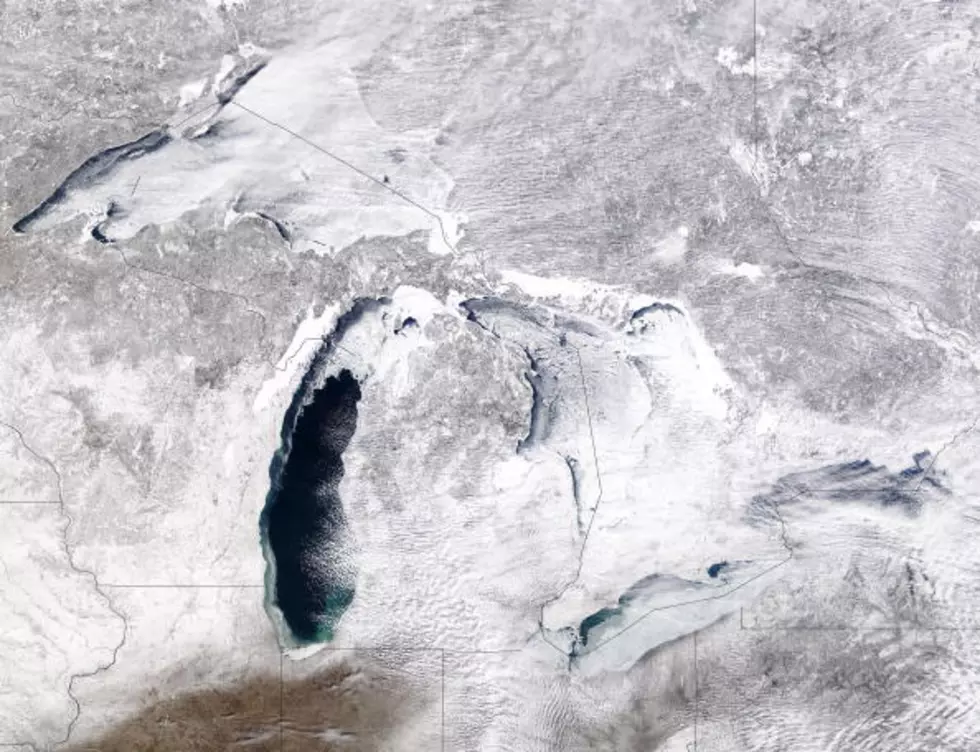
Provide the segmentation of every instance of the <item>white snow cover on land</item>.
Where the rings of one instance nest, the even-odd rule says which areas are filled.
[[[743,277],[752,281],[757,281],[765,275],[763,268],[755,264],[745,262],[735,263],[731,261],[723,261],[717,267],[717,271],[724,274]]]
[[[179,91],[179,107],[184,107],[190,103],[195,101],[203,95],[207,85],[207,79],[202,79],[183,85]]]
[[[742,172],[756,183],[762,195],[767,197],[773,178],[773,171],[762,156],[749,144],[737,137],[729,139],[726,136],[725,140],[729,155]]]
[[[681,226],[655,244],[655,258],[660,261],[670,264],[678,263],[682,261],[687,251],[688,246],[687,241],[690,233],[688,226]]]
[[[74,570],[62,545],[65,522],[56,505],[4,505],[0,505],[0,604],[2,632],[12,649],[0,650],[0,718],[8,738],[0,738],[0,742],[32,738],[39,744],[53,744],[64,739],[66,725],[77,714],[72,700],[62,691],[52,691],[52,687],[63,687],[72,675],[85,675],[113,662],[114,650],[121,640],[125,625],[93,587],[89,574]],[[14,464],[8,455],[3,462]]]
[[[275,373],[263,383],[253,403],[253,412],[258,413],[268,408],[274,395],[293,383],[294,377],[308,363],[322,343],[323,337],[331,332],[335,326],[340,312],[340,306],[336,304],[326,306],[320,316],[315,316],[312,303],[306,315],[297,328],[292,341],[275,366]]]
[[[640,293],[623,286],[603,284],[584,279],[575,279],[559,276],[547,277],[506,269],[500,272],[500,279],[509,290],[516,289],[528,296],[570,310],[587,310],[597,315],[612,318],[621,317],[626,313],[665,299],[644,293]]]
[[[585,474],[596,479],[593,486],[602,490],[586,502],[597,509],[577,581],[544,611],[544,624],[553,631],[571,626],[604,607],[614,605],[622,592],[648,575],[658,574],[698,580],[713,561],[737,558],[751,559],[779,557],[780,551],[764,532],[748,528],[742,521],[744,499],[731,494],[731,472],[723,454],[727,435],[737,418],[737,392],[710,348],[680,309],[663,307],[652,309],[631,321],[625,333],[604,344],[583,343],[579,348],[590,413],[589,426],[575,427],[594,441],[594,453],[580,458]],[[690,555],[695,540],[697,557]]]
[[[462,212],[449,212],[441,211],[437,213],[438,221],[434,220],[437,226],[429,235],[428,248],[429,252],[438,256],[450,254],[457,249],[458,244],[465,234],[461,226],[467,221],[467,215]]]
[[[341,493],[358,547],[358,586],[356,598],[339,625],[335,646],[413,643],[463,649],[507,649],[533,645],[526,661],[561,661],[567,632],[653,574],[663,583],[633,599],[620,616],[593,630],[590,648],[576,659],[586,673],[625,669],[653,647],[702,628],[747,603],[778,576],[772,564],[786,558],[785,547],[767,531],[744,524],[746,494],[733,494],[723,448],[738,414],[736,388],[680,303],[660,303],[622,289],[507,273],[506,279],[544,297],[590,299],[596,306],[626,311],[610,321],[593,320],[594,336],[568,328],[560,345],[557,319],[529,318],[525,308],[488,309],[479,327],[423,289],[404,287],[346,331],[329,371],[350,370],[363,382],[357,432],[347,452]],[[522,374],[529,366],[524,348],[536,358],[545,378],[556,377],[558,399],[542,441],[518,451],[516,436],[505,440],[499,432],[505,405],[495,401],[478,408],[485,391],[501,385],[527,422],[531,396]],[[708,579],[706,567],[723,560],[736,561],[725,581]],[[576,464],[578,500],[573,497],[569,460]],[[711,593],[705,605],[689,604],[692,594]],[[625,303],[636,297],[648,305],[632,313]],[[412,426],[411,436],[396,436],[390,426]],[[640,619],[650,609],[662,609],[668,616]],[[637,619],[643,622],[620,637],[617,633]],[[378,620],[381,610],[398,618]]]
[[[212,9],[243,9],[247,7],[247,0],[206,0],[207,6]]]

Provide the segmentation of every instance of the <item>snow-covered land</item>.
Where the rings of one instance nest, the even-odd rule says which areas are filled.
[[[0,747],[21,751],[374,750],[397,752],[973,751],[980,736],[976,525],[980,524],[978,234],[976,37],[980,8],[970,2],[615,3],[231,2],[40,4],[15,0],[4,5],[0,102],[0,350]]]

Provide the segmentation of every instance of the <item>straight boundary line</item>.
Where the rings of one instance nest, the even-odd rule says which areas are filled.
[[[452,250],[453,246],[449,243],[441,217],[388,184],[379,180],[349,162],[289,129],[232,100],[230,103],[307,144],[411,204],[437,221],[443,241]],[[445,660],[447,651],[464,654],[497,654],[522,652],[524,648],[485,651],[477,650],[455,650],[444,648],[356,647],[344,647],[322,646],[320,650],[381,652],[385,651],[408,652],[439,652],[441,667],[441,709],[442,751],[446,748],[445,731]],[[910,631],[980,631],[980,626],[970,628],[901,626],[873,628],[829,627],[796,627],[746,628],[742,622],[744,608],[740,608],[740,628],[746,631],[892,631],[904,629]],[[141,584],[97,583],[106,588],[129,589],[265,589],[265,584]],[[727,596],[793,559],[792,553],[787,559],[778,563],[722,594],[706,598],[674,604],[651,610],[588,652],[594,652],[629,629],[652,613]],[[755,161],[758,162],[757,45],[757,0],[753,0],[752,54],[753,58],[753,133]],[[591,418],[589,414],[589,427],[599,493],[582,545],[576,577],[566,588],[575,584],[581,575],[583,558],[589,534],[602,500],[602,484]],[[694,678],[694,750],[698,744],[698,713],[699,707],[697,631],[693,631]],[[284,740],[284,652],[279,652],[279,743],[282,751]],[[0,500],[0,505],[64,505],[64,501]],[[806,489],[810,493],[833,493],[816,489]],[[131,193],[136,191],[140,181],[138,176]],[[35,745],[0,744],[0,746],[31,746]],[[178,126],[192,117],[193,113],[172,128]],[[586,392],[586,411],[589,412],[588,396]],[[872,493],[875,489],[860,489]],[[919,492],[918,486],[911,493]],[[918,485],[923,483],[924,475]]]
[[[729,588],[725,588],[725,592],[691,600],[667,605],[654,608],[644,613],[605,640],[597,644],[591,649],[579,654],[585,656],[597,651],[622,635],[653,614],[672,609],[720,599],[728,596],[734,593],[791,561],[795,557],[791,555],[740,583]]]
[[[60,506],[61,502],[54,500],[0,500],[0,506],[11,505],[9,506],[20,505],[43,505]]]
[[[283,750],[284,744],[284,653],[280,648],[279,655],[279,744],[280,752]]]
[[[752,82],[752,122],[754,154],[754,162],[758,164],[758,149],[759,145],[758,118],[757,53],[757,0],[753,0],[752,9],[752,59],[753,63]]]
[[[444,242],[451,248],[442,219],[438,214],[388,183],[381,180],[349,161],[295,131],[232,99],[226,103],[216,102],[192,112],[175,124],[169,125],[169,129],[178,128],[190,119],[211,109],[217,108],[219,112],[227,104],[231,104],[254,117],[300,141],[418,209],[438,222]],[[603,497],[601,472],[599,466],[587,391],[584,395],[599,493],[579,555],[579,567],[574,580],[563,588],[563,592],[576,583],[581,575],[583,560],[590,532]],[[714,600],[728,595],[786,562],[784,561],[721,594],[656,608],[639,616],[636,620],[583,654],[595,652],[651,614],[708,600]],[[752,13],[753,99],[753,124],[756,160],[758,156],[758,83],[757,79],[758,63],[757,0],[753,0]],[[266,585],[222,584],[172,584],[106,583],[105,587],[134,589],[143,588],[192,588],[209,589],[214,588],[263,589]],[[272,364],[276,370],[286,370],[291,359],[300,353],[298,347],[297,352],[286,356],[286,362],[281,369],[277,364]],[[813,493],[834,493],[841,489],[808,489],[804,492]],[[580,353],[576,347],[582,381],[585,389],[585,379]],[[917,493],[925,478],[920,478],[916,487],[906,493]],[[207,288],[208,292],[223,293],[234,297],[235,293]],[[564,651],[544,637],[546,642],[564,655]],[[866,492],[895,490],[896,489],[860,489]],[[56,505],[61,502],[38,502],[28,503]],[[141,271],[159,274],[158,272],[140,267]],[[173,278],[186,284],[192,284],[181,278]],[[139,184],[138,178],[132,192],[134,193]],[[519,652],[519,648],[505,652]],[[553,599],[545,604],[553,603],[558,599]],[[337,344],[338,349],[345,349]]]
[[[698,631],[693,632],[694,675],[694,711],[693,734],[693,750],[696,752],[698,744],[699,697],[698,657],[697,642]]]
[[[59,548],[69,569],[77,576],[90,579],[92,589],[97,597],[104,601],[105,607],[122,625],[122,633],[118,641],[111,648],[111,660],[98,662],[95,668],[83,671],[73,672],[70,666],[65,672],[69,677],[64,691],[74,710],[69,715],[64,737],[53,743],[54,748],[68,743],[82,713],[82,705],[75,693],[75,682],[82,679],[92,679],[116,666],[119,652],[125,647],[129,633],[129,622],[126,616],[116,605],[105,590],[95,570],[80,566],[76,559],[76,550],[70,542],[70,532],[75,523],[75,519],[69,510],[65,497],[64,477],[53,459],[37,450],[17,425],[0,420],[0,426],[12,432],[23,449],[46,467],[55,478],[59,513],[64,525],[58,535]],[[32,742],[12,742],[1,746],[27,746],[36,751],[37,746]]]
[[[421,647],[399,646],[337,646],[324,645],[318,646],[317,651],[332,652],[377,652],[426,653],[454,654],[469,655],[499,655],[523,652],[525,648],[503,649],[491,649],[485,650],[477,649],[455,648]]]
[[[942,632],[953,633],[962,632],[966,633],[975,632],[980,632],[980,625],[957,627],[942,625],[929,626],[925,625],[903,624],[862,627],[851,625],[777,625],[766,627],[744,626],[744,606],[739,611],[739,630],[753,632],[844,632],[861,633],[894,632],[900,631],[911,632]]]
[[[264,589],[265,584],[223,584],[219,583],[211,584],[200,584],[178,583],[173,584],[165,583],[103,583],[103,587],[119,589]]]
[[[408,196],[335,154],[282,125],[234,101],[230,103],[298,139],[424,212],[438,222],[444,243],[451,249],[441,217]],[[747,631],[844,631],[865,632],[902,630],[964,632],[980,631],[980,627],[928,627],[904,625],[865,628],[845,626],[828,626],[744,627],[744,608],[740,608],[740,629]],[[323,650],[422,652],[440,652],[442,668],[442,703],[443,749],[445,749],[445,652],[464,654],[501,654],[521,652],[524,648],[491,650],[458,650],[442,648],[362,647],[344,647],[322,646]],[[595,652],[653,613],[724,597],[731,594],[789,561],[790,557],[718,595],[659,607],[643,614],[634,621],[584,654]],[[265,589],[265,584],[174,584],[104,583],[104,587],[122,589]],[[587,390],[585,400],[599,493],[580,551],[577,576],[565,589],[575,584],[579,579],[589,535],[602,500],[602,482],[590,412]],[[755,160],[758,161],[757,10],[757,0],[753,0],[752,48],[753,52],[753,123]],[[1,500],[0,505],[64,505],[61,501],[39,500]],[[697,633],[694,632],[695,690],[694,746],[697,746]],[[282,668],[283,654],[280,654],[280,748],[282,744],[283,724]],[[819,489],[807,488],[803,493],[835,493],[842,489]],[[918,493],[926,475],[922,475],[915,488],[904,491],[911,494]],[[862,492],[895,491],[895,488],[865,488]],[[580,354],[576,347],[583,384],[585,388]],[[288,356],[282,370],[288,369],[288,363],[296,353]],[[138,177],[133,192],[140,184]]]
[[[653,614],[726,597],[794,559],[791,551],[789,556],[735,586],[721,586],[723,592],[654,608],[642,614],[611,636],[579,655],[594,653]],[[910,630],[919,631],[967,632],[980,631],[980,627],[948,627],[894,626],[871,628],[849,627],[845,625],[805,627],[782,626],[766,627],[745,627],[744,607],[739,609],[740,629],[744,631],[828,631],[837,632],[848,631],[861,632]],[[597,484],[599,492],[579,554],[579,565],[575,579],[564,588],[562,593],[576,583],[581,574],[583,559],[590,533],[602,501],[603,491],[602,480],[587,388],[581,354],[576,348],[592,447]],[[318,649],[326,651],[405,652],[439,652],[444,664],[446,653],[478,655],[509,654],[521,652],[527,647],[484,650],[425,647],[375,646],[337,646],[323,645]],[[104,588],[127,589],[265,590],[266,584],[225,583],[102,583]],[[840,488],[793,488],[794,496],[785,502],[797,500],[804,495],[839,492]],[[895,491],[894,487],[870,487],[859,490],[866,492]],[[922,493],[923,476],[914,488],[905,490],[910,495]],[[23,500],[27,504],[58,505],[62,502],[44,500],[34,501]],[[562,654],[567,654],[548,639],[539,628],[544,642]],[[293,358],[296,353],[288,356],[287,361]],[[321,337],[308,339],[323,341]],[[6,503],[16,503],[15,499]]]
[[[441,708],[440,715],[441,741],[441,751],[445,752],[446,746],[446,687],[445,683],[446,679],[446,651],[442,649],[440,662],[441,664],[441,678],[440,701]]]
[[[423,212],[438,223],[441,237],[450,252],[455,252],[455,248],[449,241],[442,218],[435,212],[406,194],[372,175],[349,161],[293,130],[232,99],[228,103],[262,121],[268,125],[284,132],[309,146],[344,166]]]
[[[540,607],[539,626],[538,633],[544,642],[553,648],[564,656],[571,657],[567,651],[563,650],[546,636],[544,624],[544,612],[550,606],[560,601],[565,594],[580,581],[584,565],[584,559],[590,535],[604,497],[604,489],[596,442],[592,415],[581,352],[579,346],[571,345],[575,350],[582,389],[588,429],[598,493],[578,553],[578,565],[573,578],[561,587],[555,595],[544,601]]]

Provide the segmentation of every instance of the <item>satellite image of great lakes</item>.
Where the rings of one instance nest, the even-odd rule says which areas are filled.
[[[980,746],[980,551],[975,544],[980,508],[980,0],[751,0],[356,2],[326,0],[6,1],[0,20],[0,748],[20,752],[324,752],[691,752],[975,752]]]

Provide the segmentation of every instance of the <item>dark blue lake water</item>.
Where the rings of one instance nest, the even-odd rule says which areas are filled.
[[[328,641],[333,638],[335,626],[353,599],[355,582],[353,543],[338,490],[344,471],[342,456],[355,432],[357,419],[357,404],[361,397],[360,385],[349,371],[344,370],[313,391],[311,400],[304,406],[311,389],[310,374],[304,381],[283,421],[282,445],[270,467],[271,486],[260,524],[274,563],[275,576],[273,598],[295,638],[301,642]]]

